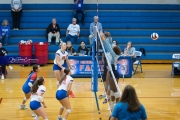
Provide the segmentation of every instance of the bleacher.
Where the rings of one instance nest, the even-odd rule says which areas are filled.
[[[98,17],[99,15],[99,20],[102,24],[104,31],[109,31],[112,35],[113,39],[117,40],[122,50],[123,50],[125,45],[128,41],[132,41],[137,51],[141,47],[145,48],[147,55],[142,58],[144,60],[171,60],[172,54],[180,52],[180,5],[152,5],[140,4],[136,5],[132,4],[99,4],[99,10]],[[18,44],[20,40],[26,40],[31,39],[35,42],[47,42],[46,35],[46,27],[51,23],[51,19],[55,17],[61,29],[61,35],[62,41],[65,37],[65,32],[73,17],[73,13],[74,5],[72,4],[23,4],[23,13],[21,21],[21,30],[17,31],[11,30],[11,37],[9,41],[9,45],[4,47],[9,51],[9,55],[19,55]],[[93,16],[97,15],[96,8],[96,4],[85,4],[86,11],[85,24],[84,26],[80,24],[81,30],[81,34],[80,39],[74,46],[75,50],[79,45],[80,41],[84,40],[86,44],[89,45],[89,39],[88,41],[90,23],[93,22]],[[3,21],[4,19],[8,19],[10,23],[10,26],[12,26],[12,21],[10,9],[10,4],[0,4],[0,21]],[[53,60],[55,51],[58,49],[58,46],[52,45],[49,48],[49,60]],[[154,32],[159,34],[160,38],[156,41],[151,40],[150,35]]]

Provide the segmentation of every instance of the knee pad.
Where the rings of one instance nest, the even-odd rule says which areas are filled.
[[[24,99],[24,101],[27,101],[28,100],[25,96]]]
[[[114,94],[115,98],[120,98],[121,96],[122,95],[118,92],[115,92]]]
[[[66,107],[62,106],[61,105],[61,109],[64,109]]]
[[[71,113],[71,109],[69,109],[65,110],[69,113]]]
[[[111,89],[110,93],[111,91],[111,96],[115,96],[113,91]]]

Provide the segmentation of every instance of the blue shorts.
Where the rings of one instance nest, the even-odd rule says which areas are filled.
[[[27,94],[31,92],[31,88],[27,85],[23,85],[22,90],[25,94]]]
[[[61,70],[62,68],[61,69],[58,65],[54,64],[53,67],[53,71],[57,70]],[[65,64],[64,64],[61,66],[65,67]]]
[[[32,101],[31,100],[30,105],[31,110],[36,110],[41,107],[41,103],[37,101]]]
[[[62,100],[67,97],[67,91],[63,90],[58,90],[56,93],[56,99],[58,100]]]

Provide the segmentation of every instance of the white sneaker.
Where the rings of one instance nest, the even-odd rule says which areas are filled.
[[[23,109],[21,110],[27,109],[26,105],[22,105],[24,104],[20,105],[20,109]]]
[[[17,27],[16,30],[19,30]]]
[[[35,120],[39,120],[39,116],[37,116],[33,119]]]
[[[4,79],[4,75],[2,73],[1,78],[3,81]]]
[[[32,117],[38,117],[37,116],[33,111],[32,113]],[[36,119],[37,119],[38,118],[36,118]]]
[[[14,68],[11,66],[9,66],[9,69],[12,70]]]
[[[57,120],[63,120],[63,118],[61,118],[57,117]]]
[[[13,30],[16,30],[16,28],[13,28]]]

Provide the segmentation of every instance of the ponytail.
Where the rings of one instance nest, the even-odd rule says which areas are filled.
[[[39,86],[42,85],[43,85],[44,79],[43,77],[39,77],[35,82],[32,87],[31,89],[31,93],[36,93],[38,89]]]
[[[61,85],[62,82],[66,77],[69,73],[70,71],[70,69],[64,69],[64,73],[65,73],[61,78],[59,81],[59,85]]]
[[[33,71],[32,69],[30,73],[29,74],[29,75],[34,72],[36,72],[39,66],[40,65],[33,65]]]

